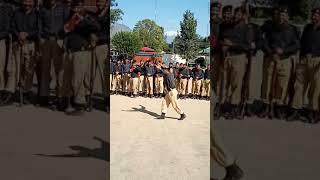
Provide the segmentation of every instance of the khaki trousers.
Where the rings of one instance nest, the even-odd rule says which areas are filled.
[[[173,89],[167,93],[162,102],[161,108],[161,112],[163,113],[167,113],[167,110],[170,106],[171,105],[178,114],[182,114],[184,113],[178,104],[177,100],[178,96],[178,91],[175,89]]]
[[[162,94],[164,90],[164,86],[163,77],[155,77],[155,84],[156,92],[157,94],[161,93]]]
[[[180,87],[179,85],[180,89],[180,93],[178,94],[185,95],[186,93],[187,87],[188,79],[181,79],[180,82]]]
[[[0,89],[1,91],[4,90],[5,86],[5,68],[7,57],[7,53],[6,40],[4,39],[5,40],[0,40]]]
[[[33,84],[33,77],[35,70],[36,63],[35,54],[35,43],[31,42],[27,43],[22,46],[19,43],[15,42],[12,46],[12,56],[8,61],[7,69],[8,75],[8,80],[5,90],[14,93],[17,87],[19,82],[21,82],[21,84],[25,92],[30,92]]]
[[[181,90],[180,85],[181,78],[180,80],[180,78],[176,78],[176,82],[175,80],[176,85],[176,89],[180,95],[180,88]]]
[[[105,63],[107,60],[107,51],[105,50],[109,46],[105,45],[98,45],[100,46],[96,46],[96,48],[91,51],[91,62],[93,62],[93,64],[91,63],[90,62],[91,66],[89,70],[90,74],[90,77],[92,73],[93,77],[91,79],[93,84],[92,91],[93,94],[98,94],[104,96],[102,97],[106,97],[107,89],[106,85],[107,85],[105,73]],[[92,67],[92,71],[91,73],[91,69]]]
[[[201,95],[201,87],[203,80],[201,79],[202,80],[197,80],[193,81],[195,82],[194,86],[195,84],[194,95]]]
[[[234,105],[236,105],[240,104],[241,100],[241,98],[242,86],[245,74],[248,61],[248,60],[245,54],[240,54],[242,55],[228,56],[227,56],[225,60],[226,64],[227,78],[227,84],[226,89],[228,94],[226,95],[231,98],[230,99],[230,103]]]
[[[135,95],[137,95],[138,89],[139,78],[137,77],[135,78],[131,78],[130,81],[130,85],[131,89],[130,87],[130,92],[134,94]]]
[[[144,75],[140,75],[138,83],[138,91],[141,92],[145,92],[145,76]]]
[[[89,51],[77,51],[79,52],[74,52],[72,53],[73,67],[73,78],[72,82],[74,95],[75,99],[74,100],[76,104],[86,104],[86,97],[89,93],[90,83],[90,74],[89,70],[91,65],[90,58],[91,60],[91,52]]]
[[[291,74],[292,62],[292,57],[291,57],[284,59],[280,59],[278,56],[274,55],[274,56],[266,58],[265,57],[264,63],[264,67],[262,89],[262,99],[264,99],[268,102],[275,103],[282,105],[287,104],[286,99],[287,101],[288,89],[288,85]]]
[[[146,94],[152,95],[153,93],[153,76],[147,77],[146,75]]]
[[[302,58],[300,63],[298,64],[296,72],[296,79],[294,87],[294,91],[295,91],[292,102],[292,107],[296,109],[301,109],[305,103],[304,100],[305,95],[308,94],[308,108],[312,110],[319,111],[320,105],[319,106],[320,96],[320,57],[312,57],[311,55],[307,55],[307,56]]]
[[[187,85],[188,83],[187,87],[187,91],[188,95],[192,94],[193,82],[193,78],[189,78],[188,81]]]
[[[50,94],[50,90],[56,90],[56,96],[60,96],[61,93],[59,91],[62,85],[63,81],[62,67],[63,65],[63,40],[47,40],[41,45],[40,50],[41,54],[40,67],[40,96],[49,96]]]
[[[213,75],[214,89],[215,93],[219,98],[220,103],[224,103],[226,101],[227,95],[228,93],[226,88],[227,86],[227,61],[224,59],[223,59],[221,54],[220,53],[216,53],[212,56],[214,57],[213,66],[213,71],[212,69]]]
[[[207,79],[203,81],[202,89],[202,93],[201,96],[206,97],[210,97],[210,91],[211,87],[210,83],[210,79]]]
[[[251,57],[251,65],[249,79],[248,77],[249,83],[249,87],[248,98],[249,102],[252,102],[261,98],[261,88],[263,73],[263,52],[259,51],[258,52],[256,55],[256,56]]]
[[[130,86],[130,74],[123,74],[122,79],[122,91],[125,92],[129,92],[131,87]]]
[[[121,75],[119,74],[114,74],[113,77],[112,87],[112,91],[120,91],[121,87],[121,83],[122,85],[121,80]]]

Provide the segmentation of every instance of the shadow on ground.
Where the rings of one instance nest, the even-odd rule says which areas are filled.
[[[80,146],[70,146],[69,148],[73,150],[73,151],[77,151],[77,153],[63,154],[55,155],[39,154],[35,154],[35,155],[44,157],[61,158],[93,158],[109,162],[110,160],[110,144],[100,138],[96,137],[92,138],[100,142],[101,143],[101,147],[92,149],[86,147]]]
[[[147,114],[153,117],[158,118],[160,115],[154,112],[147,110],[145,106],[140,105],[139,104],[140,108],[137,108],[133,107],[132,110],[123,110],[121,111],[132,112],[139,112]],[[172,119],[179,119],[177,118],[171,117],[167,117],[165,118]]]

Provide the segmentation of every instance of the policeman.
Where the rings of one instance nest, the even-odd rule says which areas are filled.
[[[187,88],[188,78],[190,78],[189,69],[185,63],[181,69],[180,74],[180,93],[182,98],[185,99],[186,97]]]
[[[98,31],[99,26],[87,13],[82,3],[80,2],[75,2],[73,5],[73,10],[72,19],[80,19],[79,23],[75,25],[74,30],[68,33],[67,42],[66,46],[73,63],[73,81],[72,79],[74,97],[74,101],[75,109],[67,109],[66,113],[69,115],[82,115],[84,111],[88,104],[88,100],[86,97],[90,91],[90,79],[91,79],[89,70],[90,64],[92,44],[91,38],[91,34]]]
[[[180,66],[178,62],[177,61],[173,69],[174,71],[175,78],[176,84],[176,88],[179,93],[180,90],[180,86],[179,88],[180,84],[180,76],[179,78],[180,74]]]
[[[242,107],[241,101],[242,99],[241,95],[243,82],[245,75],[248,59],[246,55],[250,48],[250,39],[248,30],[247,25],[245,22],[245,17],[246,13],[243,9],[238,7],[234,12],[234,27],[231,29],[225,29],[221,33],[221,41],[222,49],[226,54],[224,65],[227,70],[227,74],[228,78],[226,90],[228,90],[228,95],[230,99],[230,102],[231,118],[240,118]]]
[[[140,72],[141,74],[141,69],[135,61],[134,60],[132,67],[130,69],[130,74],[131,72],[130,78],[131,76],[130,81],[130,88],[131,86],[130,91],[131,97],[137,97],[138,93],[138,89],[139,77]]]
[[[173,68],[169,68],[164,65],[162,65],[158,64],[156,67],[157,70],[162,72],[164,75],[165,76],[164,81],[166,89],[166,94],[162,102],[161,107],[161,116],[157,118],[160,119],[165,119],[165,115],[170,105],[172,105],[172,106],[176,112],[180,115],[180,118],[177,120],[184,120],[186,117],[185,113],[183,111],[179,105],[177,101],[178,99],[178,92],[175,87],[175,81],[174,77]]]
[[[188,67],[189,72],[189,76],[187,86],[187,94],[189,98],[192,98],[193,96],[192,92],[193,90],[193,81],[194,77],[192,69],[193,71],[193,68],[192,67]]]
[[[120,64],[120,60],[119,60],[114,64],[113,69],[113,77],[111,93],[114,94],[118,94],[121,90],[122,85],[121,81],[122,69],[122,65]]]
[[[49,99],[50,95],[50,91],[56,90],[55,96],[60,98],[59,102],[62,102],[61,98],[62,98],[61,90],[63,82],[62,71],[63,60],[64,46],[63,48],[65,34],[64,31],[64,25],[69,17],[69,12],[63,5],[56,0],[47,1],[44,7],[46,8],[41,8],[40,14],[43,21],[43,28],[42,37],[45,41],[41,44],[40,51],[41,55],[40,70],[40,89],[41,105],[45,105],[49,102],[49,103],[53,103],[53,99]]]
[[[2,14],[0,17],[0,103],[7,92],[5,90],[5,66],[9,56],[10,51],[8,51],[10,47],[11,43],[10,36],[9,37],[10,31],[10,23],[13,11],[13,8],[7,3],[3,1],[5,0],[0,0],[0,11]]]
[[[129,60],[125,60],[123,65],[122,66],[122,91],[124,95],[129,95],[129,93],[128,93],[130,89],[130,70],[131,64]]]
[[[309,93],[309,97],[308,101],[307,112],[308,121],[311,123],[315,123],[319,122],[320,118],[319,110],[320,86],[320,51],[320,7],[313,9],[311,18],[311,23],[305,26],[301,40],[301,52],[300,50],[301,59],[300,63],[297,68],[294,88],[294,94],[291,107],[292,107],[290,115],[288,118],[289,121],[300,119],[302,115],[302,108],[305,103],[304,102],[305,93]],[[305,91],[309,85],[309,91]]]
[[[138,87],[139,95],[142,96],[145,94],[145,88],[146,90],[145,85],[145,63],[141,61],[139,66],[141,71],[140,74],[139,78]]]
[[[194,96],[196,99],[200,99],[201,97],[201,87],[203,80],[204,76],[204,72],[203,71],[200,67],[200,63],[199,65],[198,63],[194,69],[193,73],[194,79]]]
[[[297,32],[296,28],[288,23],[289,19],[288,12],[288,8],[279,8],[279,16],[277,19],[276,25],[272,28],[270,32],[265,35],[266,42],[264,50],[266,57],[264,64],[264,71],[262,89],[262,98],[267,99],[269,104],[267,109],[265,110],[264,114],[268,114],[271,119],[275,116],[281,119],[284,118],[287,106],[286,100],[288,91],[289,79],[291,74],[292,64],[293,59],[300,48],[299,35]]]
[[[158,98],[162,97],[164,89],[164,83],[163,78],[164,74],[162,70],[158,68],[156,68],[155,71],[155,96]],[[160,62],[157,61],[156,64],[156,66],[160,66]]]
[[[207,67],[207,68],[204,73],[204,78],[202,86],[202,93],[201,95],[203,99],[205,99],[209,100],[210,98],[210,91],[211,87],[210,82],[210,72],[211,74],[210,70],[211,72],[210,63]]]
[[[23,103],[29,104],[32,94],[31,90],[33,83],[33,76],[35,71],[35,67],[36,43],[39,39],[40,29],[39,27],[40,21],[34,7],[35,4],[33,0],[23,0],[22,4],[23,6],[16,11],[13,16],[12,21],[12,36],[13,40],[12,49],[12,53],[13,58],[10,58],[7,65],[8,79],[6,90],[8,91],[6,98],[2,104],[9,104],[13,102],[13,95],[18,85],[20,91],[20,95],[23,94]]]
[[[150,60],[149,60],[146,65],[145,68],[145,81],[146,85],[145,83],[146,91],[146,96],[149,96],[151,99],[153,96],[153,83],[154,77],[153,79],[155,72],[155,68]]]

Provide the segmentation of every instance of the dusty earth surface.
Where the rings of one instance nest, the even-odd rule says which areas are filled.
[[[0,179],[7,180],[102,180],[106,180],[109,175],[109,163],[108,156],[106,156],[108,144],[107,139],[109,138],[107,131],[109,129],[106,112],[99,111],[95,111],[86,114],[82,117],[68,117],[63,113],[41,108],[37,108],[31,105],[20,108],[13,106],[0,107],[0,167],[1,171],[0,175]],[[101,140],[94,139],[96,137]]]
[[[137,98],[131,98],[119,95],[111,96],[111,121],[110,125],[111,129],[111,160],[110,162],[111,180],[206,180],[210,179],[210,166],[209,145],[210,141],[209,130],[210,130],[209,101],[197,100],[179,100],[180,105],[187,115],[186,119],[182,121],[178,121],[179,116],[172,108],[168,111],[166,120],[159,120],[155,118],[160,115],[160,109],[161,99]]]

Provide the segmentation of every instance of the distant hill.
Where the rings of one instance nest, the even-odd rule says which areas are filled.
[[[110,34],[111,40],[113,36],[118,32],[131,32],[132,30],[128,27],[122,24],[114,23],[116,24],[112,24],[110,30]]]

